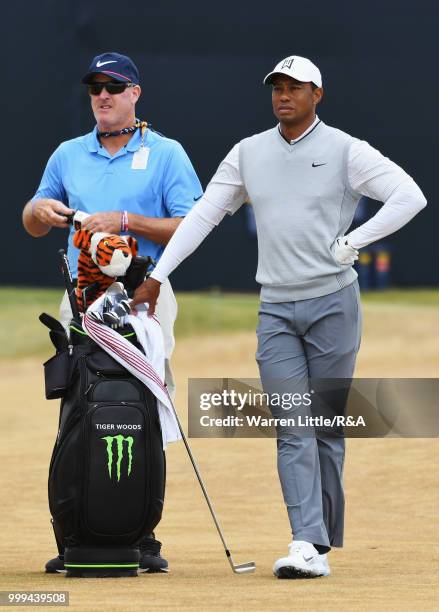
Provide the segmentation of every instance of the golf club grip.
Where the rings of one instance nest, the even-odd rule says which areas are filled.
[[[63,275],[66,289],[74,321],[80,322],[81,320],[77,302],[76,298],[75,289],[72,278],[69,264],[66,253],[64,249],[60,249],[58,252],[61,258],[61,262]]]

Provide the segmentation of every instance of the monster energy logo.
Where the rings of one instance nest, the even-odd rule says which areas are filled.
[[[125,437],[121,434],[114,436],[106,436],[100,439],[106,441],[107,459],[108,459],[107,464],[110,480],[112,477],[113,455],[113,442],[116,441],[117,455],[116,469],[117,481],[120,482],[121,466],[123,460],[124,450],[123,442],[125,441],[127,450],[128,462],[127,475],[130,476],[132,465],[132,450],[134,441],[132,436]]]

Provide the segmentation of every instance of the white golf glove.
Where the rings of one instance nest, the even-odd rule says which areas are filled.
[[[359,252],[349,244],[349,240],[348,236],[341,236],[336,239],[331,248],[334,257],[337,262],[342,265],[353,265],[356,260],[358,260]]]

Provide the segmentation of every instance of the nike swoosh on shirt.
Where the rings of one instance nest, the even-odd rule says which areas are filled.
[[[317,167],[325,165],[327,165],[327,163],[323,163],[317,164],[313,162],[312,165],[312,167]]]
[[[201,194],[200,196],[196,197],[193,198],[194,201],[198,201],[202,196]]]
[[[96,67],[102,67],[104,65],[111,63],[117,63],[117,60],[110,60],[103,62],[99,61],[96,63]]]

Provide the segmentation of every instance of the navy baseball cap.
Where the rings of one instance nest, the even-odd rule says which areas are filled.
[[[139,85],[139,75],[138,68],[129,57],[115,52],[107,52],[94,57],[86,74],[82,79],[82,83],[90,83],[94,75],[98,73],[107,75],[116,81],[125,82],[131,82]]]

